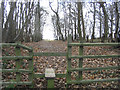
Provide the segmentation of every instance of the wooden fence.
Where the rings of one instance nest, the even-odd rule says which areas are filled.
[[[29,47],[16,43],[4,43],[0,44],[3,47],[8,47],[12,46],[15,47],[15,51],[16,55],[14,56],[8,56],[10,55],[0,57],[0,61],[2,58],[3,64],[9,60],[14,60],[16,63],[16,67],[13,69],[7,69],[3,67],[0,71],[1,72],[3,73],[14,72],[16,73],[16,79],[9,81],[5,82],[0,82],[0,84],[4,85],[8,85],[8,88],[13,88],[18,85],[27,85],[32,88],[34,88],[34,81],[33,83],[34,78],[44,78],[45,76],[45,74],[37,74],[33,72],[34,68],[33,63],[33,56],[66,56],[67,62],[67,73],[65,74],[55,74],[55,78],[47,78],[48,86],[46,87],[51,88],[55,87],[54,86],[54,79],[57,78],[66,78],[67,82],[67,87],[71,84],[80,84],[96,82],[106,82],[115,81],[119,81],[120,79],[119,77],[117,78],[102,79],[84,80],[83,79],[82,75],[83,71],[92,70],[99,70],[116,69],[120,69],[120,68],[119,64],[118,66],[105,67],[91,68],[83,68],[83,58],[116,58],[120,57],[120,55],[83,55],[83,47],[86,46],[120,46],[120,43],[72,43],[71,36],[69,36],[68,41],[68,49],[66,53],[62,53],[56,52],[52,53],[48,52],[42,52],[37,53],[33,52],[33,49]],[[72,68],[71,65],[71,59],[74,59],[72,58],[79,59],[79,68]],[[21,66],[22,62],[20,62],[24,59],[28,60],[28,68],[30,69],[21,69]],[[79,46],[79,55],[72,55],[72,47],[75,46]],[[76,71],[80,72],[78,74],[77,80],[71,80],[71,72],[74,72],[72,71]],[[27,73],[28,75],[29,80],[27,81],[21,81],[21,73]],[[25,56],[22,56],[21,53],[20,48],[24,49],[29,51],[29,55]]]
[[[69,85],[70,84],[82,84],[96,82],[105,82],[116,81],[120,81],[120,77],[116,78],[102,79],[97,79],[87,80],[83,80],[82,73],[84,71],[93,70],[91,71],[96,70],[100,70],[115,69],[120,69],[120,68],[119,64],[118,66],[105,67],[89,68],[83,68],[83,58],[119,58],[120,56],[120,55],[83,55],[83,47],[86,46],[120,46],[120,43],[72,43],[71,36],[70,36],[68,40],[68,44],[67,59],[68,64],[67,71],[67,78],[66,76],[67,80],[67,84]],[[79,68],[72,68],[71,65],[71,59],[79,59]],[[79,79],[76,80],[71,80],[71,72],[72,72],[75,71],[79,71],[79,74],[77,78]],[[75,46],[79,46],[79,55],[72,55],[72,47]]]

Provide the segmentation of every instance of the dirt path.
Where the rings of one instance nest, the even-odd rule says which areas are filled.
[[[42,41],[38,42],[30,43],[25,43],[25,45],[33,47],[35,53],[36,52],[65,52],[66,50],[66,48],[67,42],[57,41]]]
[[[36,56],[38,57],[34,57],[34,63],[35,69],[37,73],[43,73],[45,72],[45,68],[52,68],[50,67],[54,68],[56,73],[66,73],[66,62],[67,64],[66,59],[66,57],[61,57],[55,56],[57,57],[51,56],[47,57],[43,56],[42,57]],[[41,41],[39,42],[38,42],[27,43],[23,44],[29,46],[33,48],[34,52],[66,52],[66,50],[67,42],[57,41]]]

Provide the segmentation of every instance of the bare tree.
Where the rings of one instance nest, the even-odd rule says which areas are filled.
[[[81,11],[80,7],[80,3],[82,2],[79,2],[77,3],[78,7],[78,28],[79,38],[80,42],[84,41],[82,39],[81,29],[80,20],[80,9]]]
[[[61,29],[60,24],[60,20],[58,12],[59,8],[59,5],[57,3],[57,11],[54,10],[51,5],[51,2],[49,2],[49,5],[51,9],[55,14],[57,19],[56,22],[58,35],[61,37],[59,39],[65,40],[64,39]]]
[[[86,34],[85,33],[85,29],[84,20],[83,16],[84,18],[83,13],[83,3],[80,2],[81,15],[82,24],[83,36],[83,40],[85,41]]]
[[[107,40],[108,32],[108,15],[105,8],[104,3],[105,2],[100,2],[99,5],[100,3],[100,8],[101,6],[104,14],[104,34],[105,40]]]
[[[2,2],[0,2],[0,43],[2,43]],[[1,51],[0,50],[0,52],[1,52]],[[1,55],[1,54],[0,53],[0,55]]]
[[[94,38],[95,40],[95,35],[94,37],[95,33],[95,22],[96,10],[95,3],[93,3],[94,9],[93,21],[93,25],[92,38],[92,43]]]
[[[116,23],[115,28],[115,39],[117,42],[117,34],[119,27],[119,17],[118,19],[119,15],[118,10],[118,6],[117,2],[113,3],[115,4],[115,14],[116,12],[115,16],[116,14],[115,20],[116,18],[115,22],[116,20],[115,25]]]

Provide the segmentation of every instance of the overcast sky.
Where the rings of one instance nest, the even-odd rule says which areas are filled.
[[[52,2],[53,2],[52,5],[53,9],[56,9],[57,5],[56,7],[57,3],[56,5],[57,1],[56,3],[57,0],[41,0],[40,4],[46,11],[47,9],[47,11],[49,14],[46,19],[46,23],[43,30],[43,39],[54,40],[55,39],[54,36],[54,30],[51,19],[51,15],[55,15],[54,14],[51,10],[49,6],[49,1]]]

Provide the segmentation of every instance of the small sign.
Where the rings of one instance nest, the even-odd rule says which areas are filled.
[[[54,68],[46,68],[45,71],[45,77],[48,78],[55,78],[55,73],[53,69]]]

